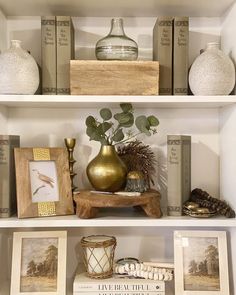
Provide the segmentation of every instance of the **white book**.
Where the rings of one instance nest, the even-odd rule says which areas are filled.
[[[118,292],[120,291],[114,292],[101,292],[97,291],[93,292],[85,292],[77,291],[79,292],[74,292],[73,295],[163,295],[166,293],[164,292],[157,292],[155,291],[151,292],[147,291],[141,292],[133,291],[135,292]]]
[[[137,278],[130,277],[122,275],[113,275],[113,277],[105,279],[93,279],[88,277],[84,271],[84,273],[80,273],[76,275],[74,280],[73,287],[73,294],[84,292],[89,292],[87,295],[91,293],[91,292],[95,292],[103,294],[110,294],[114,295],[123,294],[131,294],[131,293],[139,295],[143,294],[147,295],[150,291],[154,295],[161,293],[163,295],[165,291],[165,281],[156,281],[147,279]]]

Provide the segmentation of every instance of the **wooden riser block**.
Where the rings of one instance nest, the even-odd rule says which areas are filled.
[[[112,194],[106,194],[96,193],[89,191],[82,191],[79,193],[74,195],[74,199],[76,203],[76,213],[81,219],[95,218],[100,208],[110,208],[135,207],[140,206],[148,216],[154,218],[161,218],[162,214],[160,207],[160,200],[161,196],[158,191],[152,190],[152,191],[141,194],[141,196],[124,196]]]

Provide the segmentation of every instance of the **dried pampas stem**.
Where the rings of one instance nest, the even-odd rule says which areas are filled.
[[[190,201],[192,201],[198,204],[202,207],[208,208],[209,209],[213,211],[215,211],[219,214],[224,216],[228,218],[235,218],[235,211],[224,201],[222,201],[211,196],[205,191],[202,190],[198,188],[195,188],[191,193]]]

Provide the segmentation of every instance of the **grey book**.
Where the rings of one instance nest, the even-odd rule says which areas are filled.
[[[41,45],[42,67],[42,94],[49,95],[55,95],[56,93],[57,82],[56,79],[56,21],[55,16],[41,16]]]
[[[15,213],[16,213],[16,188],[15,173],[14,152],[14,148],[20,146],[20,137],[12,135],[0,135],[0,217],[9,217]]]
[[[158,17],[153,30],[153,61],[159,61],[160,68],[159,81],[159,95],[172,95],[172,60],[173,54],[172,56],[173,38],[173,17]]]
[[[189,17],[175,17],[174,21],[174,25],[173,56],[173,95],[188,95],[188,74],[189,42]]]
[[[74,59],[74,29],[72,21],[70,16],[56,16],[56,22],[57,46],[57,95],[66,95],[70,94],[70,60]]]
[[[175,216],[182,216],[183,203],[189,199],[191,192],[191,136],[177,135],[168,135],[167,138],[167,194],[168,208],[167,206],[168,215]]]

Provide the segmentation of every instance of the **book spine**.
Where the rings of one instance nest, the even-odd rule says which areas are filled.
[[[175,216],[182,216],[182,206],[185,201],[187,201],[190,196],[191,190],[191,136],[174,136],[169,135],[167,139],[167,169],[168,173],[167,182],[168,215]]]
[[[7,218],[16,213],[16,186],[15,175],[14,154],[14,148],[19,146],[19,136],[10,136],[0,135],[0,217]]]
[[[41,39],[42,61],[42,94],[49,95],[55,95],[56,93],[56,84],[57,86],[56,77],[56,21],[55,16],[44,16],[42,17],[41,18]]]
[[[157,283],[153,282],[147,283],[129,283],[131,282],[123,283],[76,283],[76,287],[74,284],[74,291],[76,288],[76,292],[93,292],[110,293],[114,292],[125,293],[135,292],[139,293],[146,292],[164,292],[165,290],[165,281],[161,281]]]
[[[172,95],[172,59],[173,55],[172,54],[173,24],[173,17],[159,17],[157,20],[153,30],[153,61],[159,61],[160,68],[159,83],[159,95]]]
[[[71,17],[67,16],[56,16],[57,48],[57,95],[66,95],[70,94],[70,60],[74,58],[74,30],[72,22]]]
[[[174,46],[173,51],[173,93],[175,95],[188,95],[188,59],[189,53],[188,55],[189,45],[189,17],[175,17],[174,22],[174,38],[173,42]]]
[[[120,291],[114,292],[108,292],[110,291],[104,292],[98,292],[100,291],[94,292],[83,292],[79,291],[77,292],[73,292],[73,295],[105,295],[165,295],[165,292],[157,292],[155,291],[151,292],[145,291],[141,292],[137,291],[131,292],[118,292]]]

